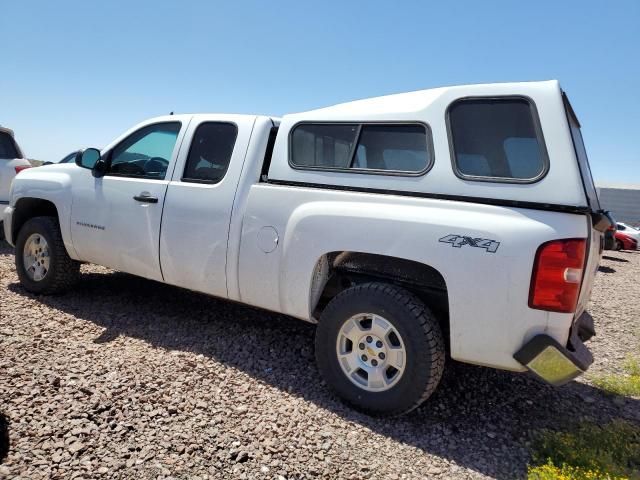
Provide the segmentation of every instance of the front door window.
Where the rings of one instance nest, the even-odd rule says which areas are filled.
[[[137,131],[125,139],[112,150],[110,157],[110,166],[107,175],[154,179],[161,180],[165,179],[167,168],[171,159],[179,131],[181,126],[180,122],[168,122],[147,126]]]

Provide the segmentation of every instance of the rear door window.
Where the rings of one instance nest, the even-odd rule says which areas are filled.
[[[206,122],[198,126],[194,134],[182,179],[183,182],[206,183],[219,183],[224,177],[228,168],[234,148],[238,130],[236,124],[217,122]]]
[[[12,136],[5,132],[0,132],[0,159],[9,159],[20,158],[20,154],[19,154]]]
[[[478,98],[457,100],[448,109],[448,122],[454,169],[457,175],[465,179],[522,183],[532,182],[542,178],[548,169],[548,157],[534,105],[527,98],[513,97],[503,98]]]

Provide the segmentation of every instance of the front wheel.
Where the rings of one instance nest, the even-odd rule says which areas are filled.
[[[316,333],[316,358],[319,370],[325,380],[346,402],[367,413],[383,415],[397,415],[409,412],[418,406],[434,392],[442,376],[445,362],[445,348],[443,336],[437,320],[420,299],[403,288],[383,283],[369,283],[350,288],[337,295],[327,306],[321,316]]]
[[[15,263],[18,276],[23,287],[30,292],[38,294],[52,294],[64,292],[74,284],[79,275],[80,263],[70,258],[65,248],[57,219],[53,217],[34,217],[26,222],[21,228],[17,237],[15,251]]]
[[[624,249],[624,245],[623,244],[620,240],[616,240],[616,242],[615,247],[616,251],[620,251]]]

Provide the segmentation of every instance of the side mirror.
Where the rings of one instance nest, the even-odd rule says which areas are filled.
[[[88,169],[92,170],[95,166],[97,162],[101,159],[100,151],[94,148],[88,148],[76,154],[75,162],[77,166]]]
[[[75,161],[76,165],[80,166],[80,167],[92,170],[92,175],[97,178],[103,177],[106,173],[107,169],[107,164],[101,157],[100,150],[93,148],[87,148],[77,154]]]
[[[96,178],[100,178],[104,176],[107,172],[108,169],[107,162],[101,158],[96,163],[93,169],[92,170],[92,175]]]

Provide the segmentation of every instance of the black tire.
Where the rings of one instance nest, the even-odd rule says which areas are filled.
[[[10,448],[9,425],[9,421],[5,416],[0,410],[0,465],[8,454]]]
[[[615,250],[618,251],[620,251],[624,249],[624,246],[622,242],[618,240],[616,240],[615,246]]]
[[[341,398],[354,407],[369,414],[394,416],[406,413],[416,408],[434,392],[441,379],[445,364],[445,342],[437,319],[419,298],[401,287],[383,283],[367,283],[347,289],[332,299],[323,312],[316,331],[315,346],[316,361],[320,372],[326,382]],[[406,356],[405,371],[394,386],[387,390],[376,392],[368,391],[355,385],[341,369],[336,348],[340,330],[347,319],[362,313],[369,313],[382,316],[393,325],[402,338],[405,345]]]
[[[52,294],[63,293],[73,286],[78,279],[80,267],[80,263],[70,258],[64,245],[58,221],[55,217],[43,217],[31,218],[23,225],[17,236],[15,252],[15,265],[20,282],[25,289],[32,293],[39,294]],[[39,234],[46,240],[50,251],[50,262],[49,269],[42,280],[36,281],[30,278],[26,271],[23,256],[24,247],[27,240],[33,234]]]
[[[3,222],[0,222],[0,241],[4,241],[5,239],[4,230],[4,226]]]

